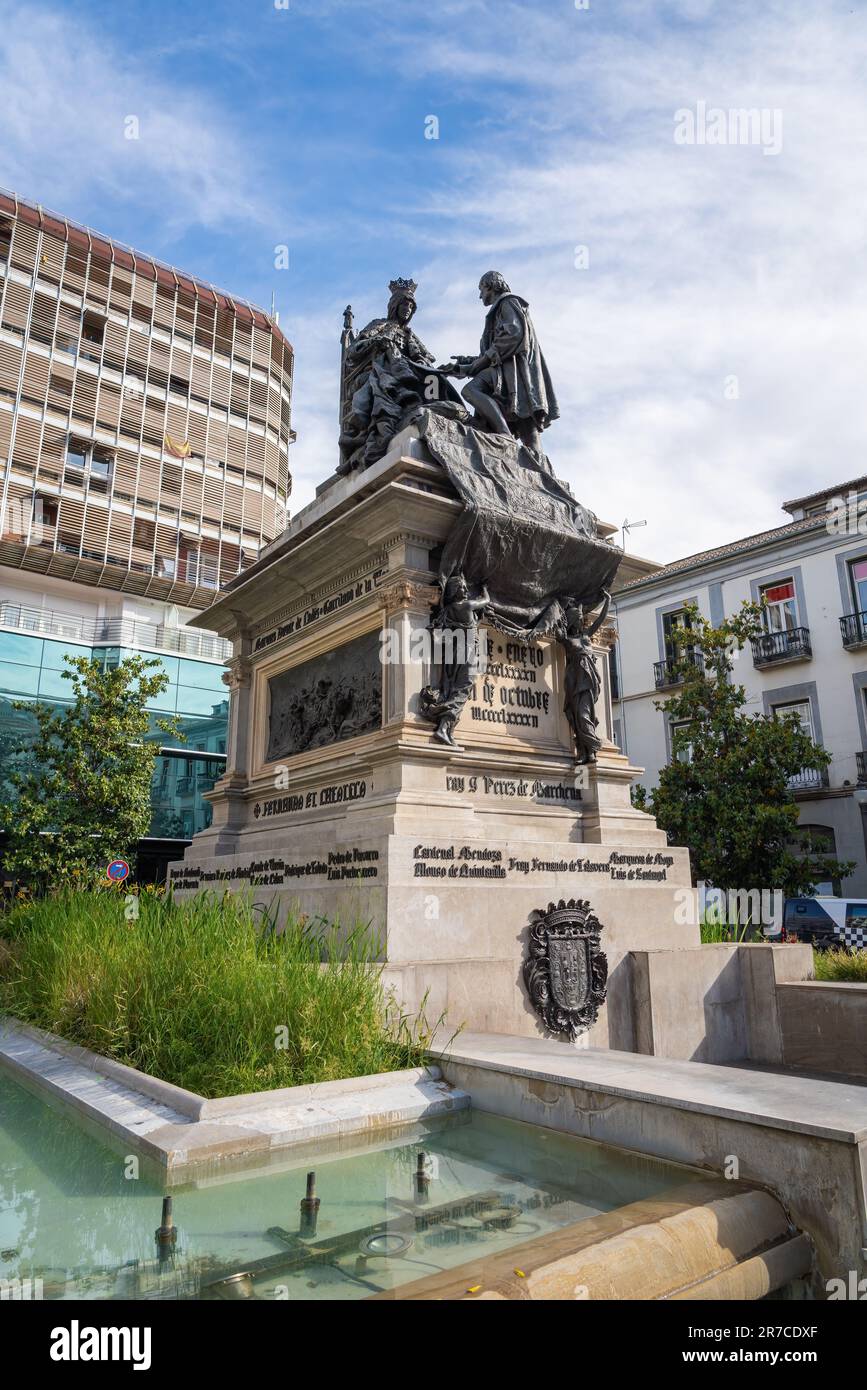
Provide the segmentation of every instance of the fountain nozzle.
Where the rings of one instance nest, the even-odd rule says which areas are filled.
[[[172,1198],[169,1194],[163,1198],[161,1224],[155,1231],[155,1238],[160,1261],[167,1259],[172,1252],[177,1240],[177,1230],[174,1225],[172,1211]]]
[[[427,1157],[423,1150],[418,1152],[417,1165],[415,1177],[416,1194],[419,1201],[426,1201],[429,1195],[430,1179],[430,1175],[427,1168]]]
[[[300,1214],[299,1233],[301,1237],[311,1238],[316,1235],[320,1198],[316,1196],[316,1177],[315,1170],[307,1173],[306,1195],[300,1202]]]

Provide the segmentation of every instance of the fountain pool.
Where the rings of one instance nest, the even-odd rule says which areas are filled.
[[[366,1298],[513,1246],[708,1175],[490,1114],[469,1111],[351,1139],[283,1151],[271,1161],[212,1167],[169,1187],[157,1171],[92,1134],[65,1109],[0,1076],[0,1281],[31,1281],[31,1295],[46,1299],[187,1298],[334,1300]],[[171,1192],[176,1238],[160,1259],[155,1234],[166,1192]],[[315,1173],[316,1203],[300,1213],[310,1171]]]

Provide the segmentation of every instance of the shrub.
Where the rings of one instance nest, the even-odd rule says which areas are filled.
[[[814,975],[817,980],[862,983],[867,983],[867,950],[849,950],[842,948],[814,952]]]

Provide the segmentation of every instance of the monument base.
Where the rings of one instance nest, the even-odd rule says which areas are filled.
[[[172,869],[172,885],[179,896],[204,889],[246,891],[283,924],[288,916],[326,919],[347,928],[368,922],[378,938],[380,959],[388,964],[386,978],[404,1009],[415,1015],[423,1009],[430,1024],[445,1014],[447,1027],[537,1036],[544,1033],[522,980],[529,915],[562,900],[588,901],[603,927],[601,943],[609,966],[607,1005],[582,1039],[586,1045],[633,1050],[637,1043],[629,953],[698,945],[697,929],[680,925],[692,900],[687,852],[651,844],[596,845],[574,841],[519,837],[516,826],[510,838],[432,831],[430,824],[414,832],[367,836],[357,817],[292,836],[289,844],[268,834],[248,838],[244,853],[196,858]]]
[[[437,740],[420,697],[437,673],[416,640],[428,634],[443,546],[463,505],[417,431],[408,430],[379,464],[334,483],[196,621],[234,640],[228,771],[212,792],[213,822],[168,874],[175,892],[242,890],[273,910],[280,925],[289,913],[369,925],[378,938],[387,979],[405,1010],[451,1027],[539,1036],[546,1028],[523,981],[531,916],[562,902],[588,903],[600,926],[600,947],[608,963],[607,998],[580,1043],[629,1050],[638,1045],[630,952],[698,946],[687,851],[670,848],[651,817],[630,805],[630,785],[638,773],[613,744],[608,653],[614,630],[603,626],[592,638],[600,695],[596,705],[600,746],[595,764],[579,766],[566,710],[563,648],[552,635],[529,641],[487,625],[486,659],[453,731],[459,749]],[[568,988],[577,991],[588,965],[562,957]]]

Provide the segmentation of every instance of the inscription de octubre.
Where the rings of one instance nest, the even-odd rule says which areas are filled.
[[[467,738],[477,732],[514,734],[520,737],[556,739],[560,713],[553,685],[553,648],[541,644],[515,641],[496,631],[487,637],[486,669],[475,679],[469,701],[460,722],[461,731]]]

